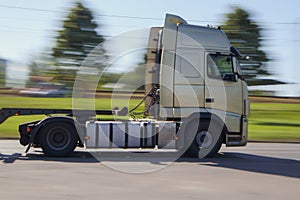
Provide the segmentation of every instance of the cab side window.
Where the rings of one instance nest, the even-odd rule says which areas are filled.
[[[209,77],[215,79],[219,79],[227,81],[232,81],[232,77],[234,76],[233,70],[233,66],[232,57],[230,56],[219,55],[211,54],[212,55],[208,55],[207,64],[207,73]]]

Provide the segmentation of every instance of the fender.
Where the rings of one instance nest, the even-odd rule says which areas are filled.
[[[192,130],[192,132],[195,132],[195,136],[198,129],[198,125],[197,127],[189,127],[189,123],[195,120],[199,121],[199,125],[201,122],[201,121],[206,120],[213,121],[217,123],[221,126],[223,126],[223,129],[226,135],[227,131],[227,128],[225,124],[221,118],[215,114],[208,112],[196,112],[194,113],[193,113],[186,118],[182,120],[182,124],[179,129],[177,135],[178,136],[177,147],[178,150],[184,150],[184,152],[189,145],[185,145],[186,141],[185,136],[188,134],[185,132]],[[189,143],[193,142],[191,141],[193,140],[189,140]],[[193,135],[192,133],[190,137],[194,136]]]
[[[31,138],[30,136],[29,144],[38,144],[37,137],[40,133],[41,128],[50,123],[60,122],[64,122],[72,124],[76,130],[78,134],[79,146],[83,146],[83,141],[85,134],[85,129],[84,125],[80,124],[77,120],[71,117],[61,116],[57,116],[59,117],[49,117],[42,120],[37,123],[31,133]]]
[[[197,113],[193,113],[186,118],[182,120],[183,125],[187,125],[188,123],[189,122],[195,120],[199,120],[200,123],[201,121],[202,120],[213,120],[217,122],[221,125],[224,125],[225,127],[225,124],[221,118],[220,117],[213,113],[207,112],[195,112]]]

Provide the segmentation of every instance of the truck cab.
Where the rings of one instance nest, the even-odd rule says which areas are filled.
[[[225,33],[219,28],[191,25],[179,16],[167,14],[164,23],[164,27],[153,27],[150,32],[146,78],[146,92],[154,85],[159,86],[159,94],[160,98],[159,105],[149,114],[158,119],[171,119],[188,123],[195,120],[198,127],[194,127],[194,131],[184,130],[182,134],[188,134],[185,132],[197,132],[191,138],[197,138],[198,132],[208,128],[203,128],[212,122],[212,117],[218,121],[218,125],[221,133],[216,136],[205,136],[208,138],[216,138],[213,144],[221,137],[222,142],[229,146],[242,146],[247,144],[247,132],[249,109],[249,105],[247,85],[243,78],[238,59],[241,56],[236,48],[232,47]],[[202,142],[198,140],[198,145],[205,145],[204,138]],[[208,139],[206,139],[208,143],[212,142]],[[188,129],[192,129],[187,125]]]

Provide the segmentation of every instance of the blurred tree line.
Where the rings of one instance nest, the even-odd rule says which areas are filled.
[[[33,61],[30,65],[30,77],[43,76],[52,77],[51,81],[65,84],[70,89],[72,89],[77,72],[93,49],[103,42],[104,40],[103,36],[96,31],[98,26],[95,21],[91,10],[83,5],[82,1],[78,1],[71,9],[65,20],[63,22],[63,26],[61,30],[59,30],[56,39],[56,43],[54,47],[40,59],[37,61]],[[105,50],[99,46],[96,52],[105,55]],[[28,85],[33,85],[39,78],[29,80]],[[101,71],[104,66],[97,62],[97,66]],[[103,81],[109,81],[104,76]]]
[[[1,70],[1,65],[0,68],[0,88],[4,88],[5,86],[5,72]]]
[[[95,21],[91,10],[84,6],[82,1],[77,1],[63,22],[63,27],[58,33],[55,46],[45,55],[43,55],[41,59],[33,61],[30,65],[30,76],[36,77],[41,76],[52,77],[51,81],[65,84],[68,88],[72,89],[76,74],[79,68],[83,63],[88,54],[98,45],[104,41],[104,37],[95,30],[99,27]],[[269,73],[264,67],[264,63],[269,60],[265,52],[261,51],[261,41],[262,43],[261,28],[257,24],[251,20],[248,12],[236,6],[232,12],[226,15],[226,19],[222,28],[229,38],[233,46],[237,46],[242,54],[250,56],[251,59],[241,61],[247,82],[251,85],[259,81],[259,75],[269,75]],[[144,70],[141,62],[129,75],[128,84],[141,83],[144,81]],[[122,74],[109,73],[102,75],[98,88],[100,88],[103,84],[111,82],[117,82]],[[105,49],[98,49],[96,52],[102,54],[102,58],[105,58]],[[28,85],[33,85],[37,79],[29,79]],[[97,67],[102,71],[104,67],[100,60]]]
[[[5,85],[6,75],[6,60],[0,58],[0,89],[3,88],[5,88],[6,84]]]
[[[226,34],[230,40],[231,44],[239,49],[239,50],[245,57],[240,60],[241,67],[244,73],[244,76],[248,84],[248,85],[271,84],[277,83],[275,80],[265,79],[261,79],[261,76],[267,76],[271,74],[268,71],[264,65],[270,60],[264,51],[261,50],[262,44],[262,28],[254,21],[250,19],[250,14],[245,10],[239,7],[233,7],[233,12],[226,14],[226,19],[223,26],[222,24],[222,29]],[[246,59],[244,58],[249,57]]]

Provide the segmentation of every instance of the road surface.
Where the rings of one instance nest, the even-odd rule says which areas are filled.
[[[79,199],[119,199],[126,200],[143,199],[168,199],[173,200],[180,199],[231,199],[264,199],[285,199],[300,199],[300,144],[281,144],[249,143],[247,147],[229,148],[222,147],[220,154],[213,158],[199,160],[190,158],[181,158],[174,162],[168,159],[130,160],[130,154],[126,153],[105,152],[101,154],[102,160],[98,160],[86,152],[78,151],[68,158],[48,158],[43,156],[40,149],[32,150],[26,155],[23,147],[14,140],[0,140],[0,199],[68,199],[72,200]],[[136,174],[125,172],[124,168],[135,171],[149,167],[158,167],[155,171]]]

